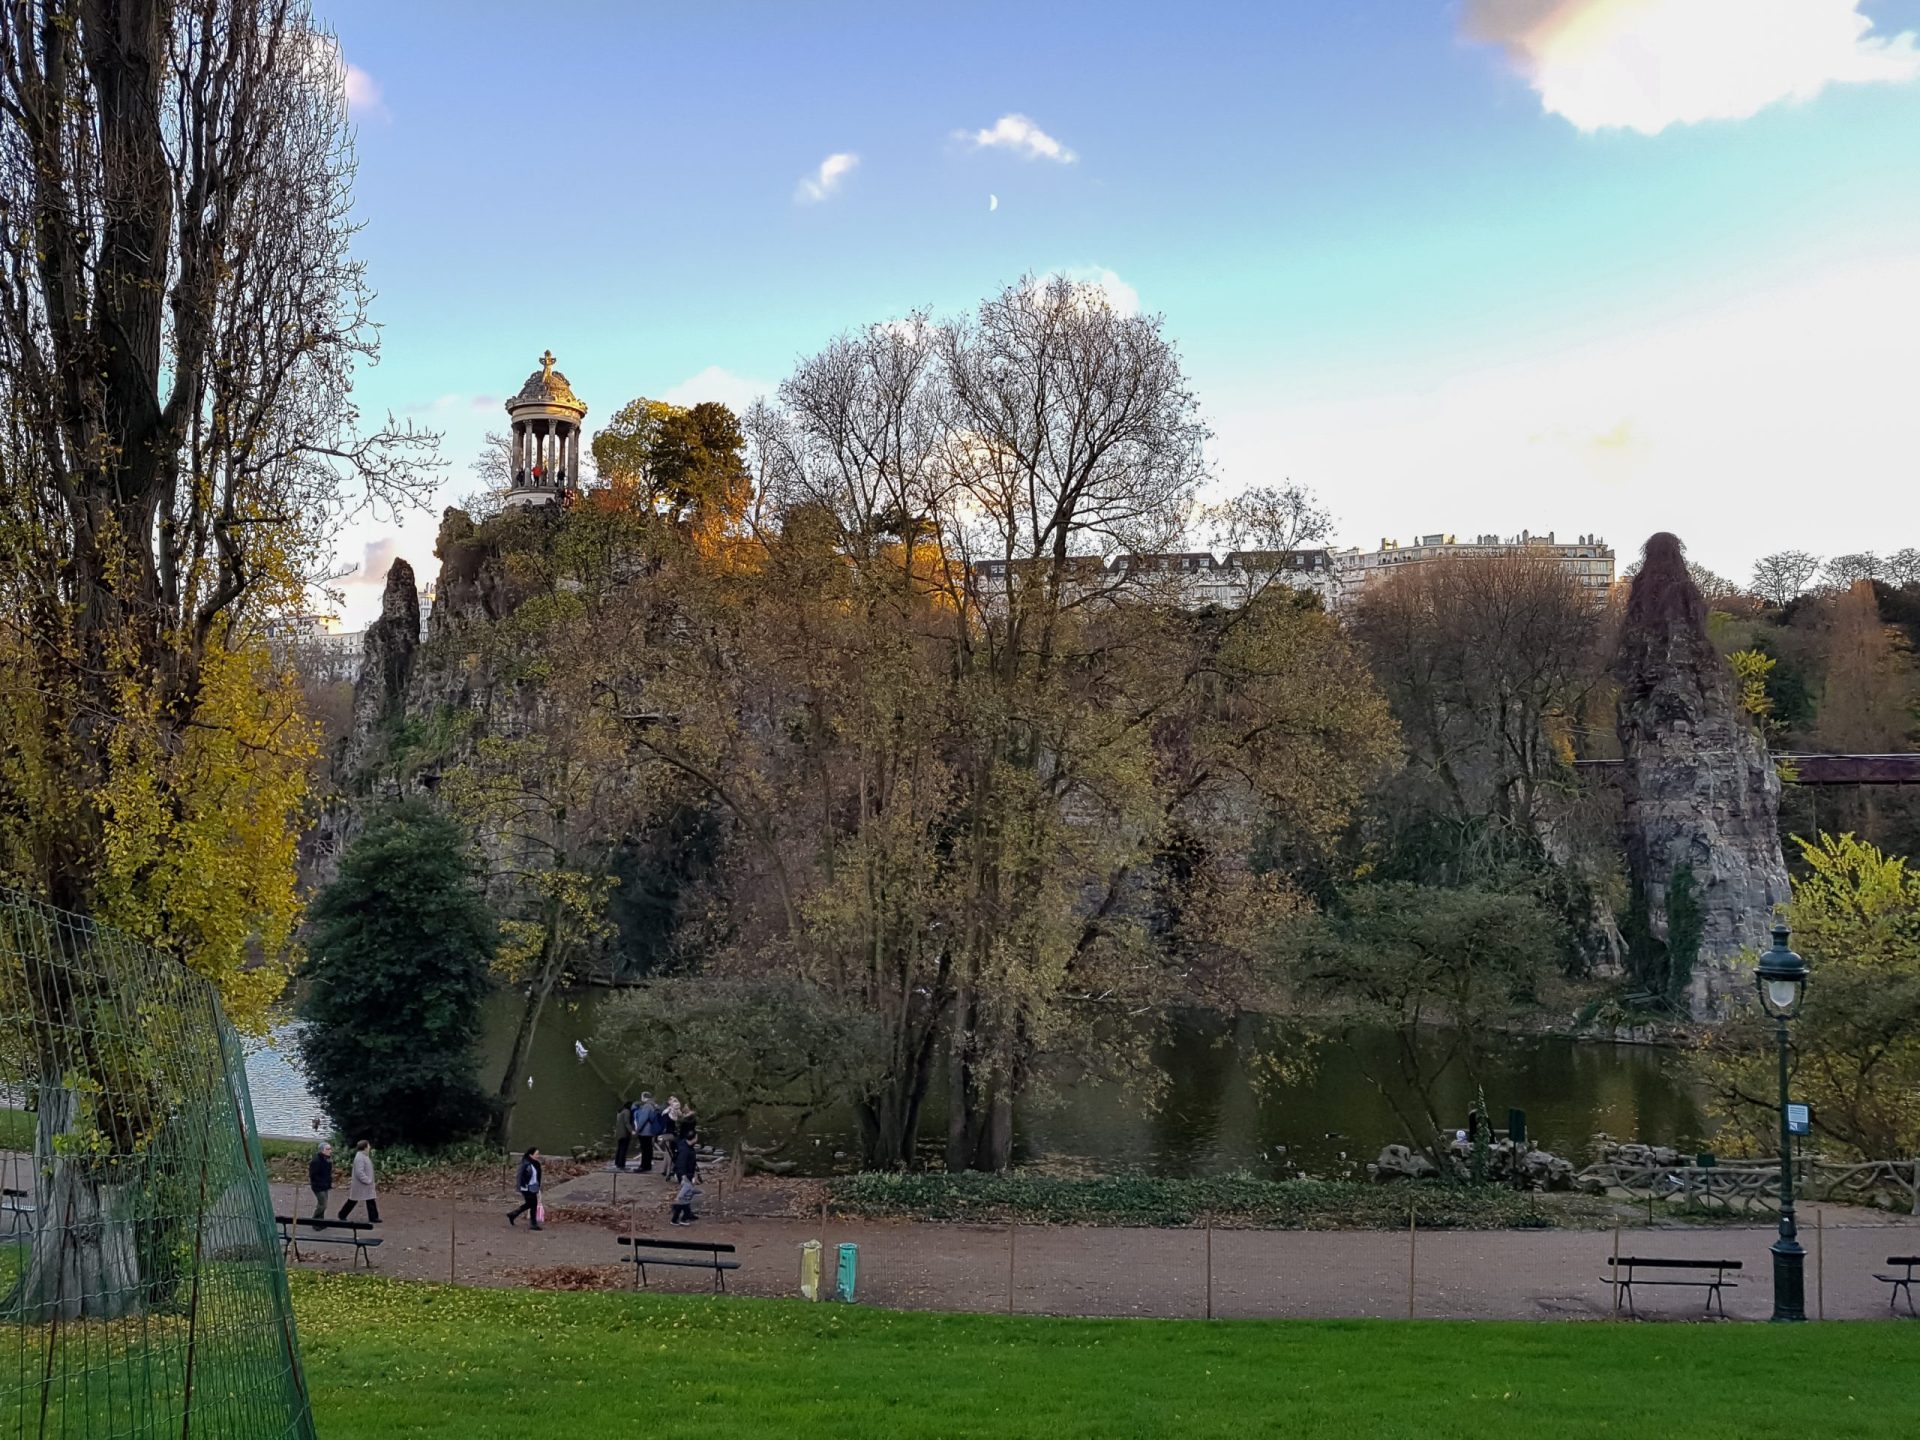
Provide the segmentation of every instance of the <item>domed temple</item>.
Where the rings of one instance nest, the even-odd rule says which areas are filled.
[[[512,481],[504,502],[509,506],[540,505],[556,502],[579,484],[581,426],[588,407],[574,394],[565,376],[554,368],[555,358],[549,349],[541,358],[541,368],[530,375],[518,393],[504,405],[511,418]]]

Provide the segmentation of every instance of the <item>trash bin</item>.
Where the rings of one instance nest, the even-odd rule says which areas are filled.
[[[844,1242],[838,1245],[837,1275],[834,1295],[837,1300],[850,1303],[855,1299],[857,1263],[857,1243]]]
[[[822,1259],[822,1248],[820,1240],[810,1240],[802,1243],[800,1289],[802,1297],[810,1302],[820,1300],[820,1290]]]

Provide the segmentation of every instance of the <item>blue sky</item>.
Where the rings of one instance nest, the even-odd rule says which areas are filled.
[[[1742,575],[1756,554],[1793,543],[1825,553],[1920,543],[1920,467],[1914,443],[1920,340],[1920,0],[1270,0],[1263,4],[639,4],[317,0],[348,61],[361,164],[356,196],[385,354],[356,399],[446,431],[447,501],[472,488],[463,471],[510,394],[550,346],[599,423],[635,395],[740,400],[771,385],[837,331],[920,307],[953,312],[1031,271],[1068,269],[1167,319],[1211,423],[1221,487],[1294,478],[1319,491],[1347,544],[1430,531],[1600,531],[1626,556],[1652,529],[1676,528],[1709,566]],[[342,549],[375,582],[392,552],[431,567],[432,517],[356,525]],[[348,621],[364,620],[376,591],[348,585]]]

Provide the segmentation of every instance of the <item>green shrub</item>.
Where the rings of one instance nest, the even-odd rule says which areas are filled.
[[[460,827],[423,805],[409,804],[383,814],[346,853],[338,878],[320,894],[313,910],[315,928],[302,1003],[299,1048],[314,1093],[349,1142],[368,1139],[377,1147],[405,1144],[429,1148],[474,1134],[487,1120],[486,1101],[475,1080],[477,1039],[497,928],[471,873]]]
[[[1244,1174],[1177,1179],[1130,1175],[1086,1178],[1027,1175],[868,1172],[832,1182],[831,1203],[842,1213],[941,1220],[1153,1226],[1184,1226],[1206,1221],[1288,1229],[1367,1228],[1397,1229],[1407,1226],[1410,1206],[1423,1227],[1473,1229],[1536,1228],[1567,1223],[1597,1223],[1612,1213],[1602,1201],[1558,1195],[1543,1203],[1526,1194],[1500,1189],[1431,1183],[1380,1185],[1314,1180],[1269,1181]]]

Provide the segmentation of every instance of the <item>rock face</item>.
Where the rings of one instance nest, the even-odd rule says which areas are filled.
[[[347,737],[343,771],[354,774],[364,768],[368,749],[383,728],[401,715],[420,637],[419,602],[414,572],[406,560],[395,558],[387,574],[380,616],[365,631],[362,671],[354,692],[351,729]]]
[[[1695,882],[1699,933],[1698,955],[1685,998],[1695,1020],[1723,1015],[1727,995],[1744,980],[1734,963],[1741,952],[1765,946],[1773,908],[1790,897],[1778,832],[1779,781],[1763,739],[1738,706],[1728,668],[1707,637],[1704,601],[1688,574],[1678,538],[1663,533],[1648,540],[1642,569],[1633,582],[1616,671],[1621,684],[1617,721],[1624,757],[1624,826],[1630,877],[1653,937],[1670,940],[1670,893],[1676,871],[1689,866]]]
[[[1571,1162],[1554,1154],[1524,1146],[1517,1147],[1505,1137],[1491,1141],[1484,1157],[1484,1182],[1554,1192],[1573,1189],[1575,1182],[1575,1168]],[[1441,1171],[1426,1157],[1401,1144],[1388,1144],[1367,1170],[1372,1180],[1379,1184],[1436,1178]],[[1464,1180],[1472,1176],[1475,1157],[1473,1145],[1463,1140],[1452,1144],[1444,1158],[1451,1164],[1453,1179]]]

